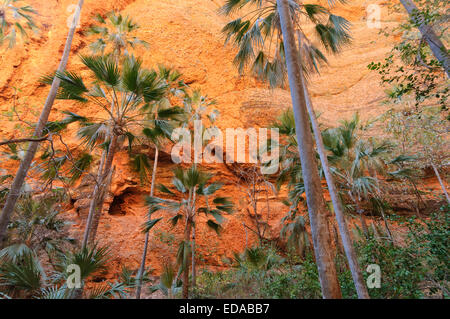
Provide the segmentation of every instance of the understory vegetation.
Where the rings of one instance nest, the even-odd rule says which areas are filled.
[[[389,240],[378,238],[374,233],[366,240],[355,241],[359,261],[364,270],[371,264],[378,264],[382,270],[380,288],[369,289],[371,298],[449,298],[448,276],[450,264],[448,259],[449,235],[449,206],[444,206],[432,216],[433,220],[423,224],[413,217],[396,219],[410,230],[400,245],[393,245]],[[227,261],[232,269],[216,272],[203,270],[198,277],[198,286],[192,294],[198,298],[303,298],[322,298],[317,271],[311,251],[307,251],[303,257],[268,246],[249,248]],[[345,256],[338,252],[335,259],[344,298],[357,298],[350,273],[345,262]],[[370,276],[370,272],[365,272],[365,280]]]

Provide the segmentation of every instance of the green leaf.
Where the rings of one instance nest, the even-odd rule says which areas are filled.
[[[143,232],[146,233],[150,231],[157,223],[163,219],[164,218],[159,218],[157,219],[149,220],[144,223],[144,228]]]

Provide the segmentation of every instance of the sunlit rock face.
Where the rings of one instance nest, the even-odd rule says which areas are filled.
[[[149,67],[165,64],[183,73],[186,82],[217,101],[216,107],[221,113],[218,123],[220,128],[265,126],[271,123],[281,111],[290,107],[290,92],[282,89],[271,90],[251,77],[239,75],[233,63],[235,48],[225,45],[221,30],[229,18],[216,14],[222,0],[86,0],[82,12],[82,21],[75,37],[68,69],[87,75],[77,55],[88,53],[89,40],[81,31],[91,24],[93,15],[115,9],[132,16],[141,27],[137,36],[149,43],[149,48],[136,49],[135,54],[142,57],[145,65]],[[366,8],[369,4],[380,4],[382,9],[380,18],[383,26],[394,23],[399,17],[386,14],[385,1],[356,0],[345,6],[337,5],[336,12],[352,22],[353,43],[337,56],[329,56],[329,66],[321,68],[321,75],[313,75],[309,80],[309,87],[316,111],[321,113],[320,121],[325,125],[335,125],[339,119],[348,118],[358,111],[364,120],[379,114],[384,109],[379,103],[385,95],[377,75],[366,68],[371,61],[381,61],[392,46],[392,40],[379,34],[379,29],[368,27]],[[75,0],[27,0],[39,13],[40,33],[32,36],[28,44],[20,45],[9,51],[0,50],[0,113],[11,111],[15,93],[17,107],[23,120],[34,121],[45,100],[48,88],[38,83],[39,78],[56,70],[62,52]],[[146,212],[143,198],[149,191],[149,187],[141,185],[135,173],[131,171],[126,150],[119,153],[115,162],[116,169],[109,197],[105,206],[98,237],[102,243],[111,246],[115,259],[115,265],[137,266],[144,239],[141,228]],[[232,252],[241,250],[256,239],[242,224],[252,222],[245,217],[247,208],[235,183],[235,174],[223,164],[202,166],[214,174],[214,179],[225,182],[223,194],[234,198],[237,208],[236,213],[228,218],[221,238],[199,224],[197,238],[202,257],[200,264],[218,267],[222,266],[221,256],[232,256]],[[149,262],[154,268],[160,269],[161,264],[175,255],[177,240],[181,237],[182,228],[171,229],[170,224],[163,220],[151,235]],[[89,185],[82,185],[74,191],[74,208],[64,215],[75,222],[72,230],[77,237],[82,230],[91,189]],[[50,119],[63,118],[61,111],[66,110],[88,116],[104,116],[100,110],[91,105],[82,105],[69,101],[56,101]],[[288,211],[277,199],[271,198],[269,202],[269,237],[279,237],[279,220]],[[168,184],[171,179],[171,170],[174,166],[167,153],[158,167],[157,182]],[[1,118],[0,137],[5,138],[20,134],[20,129],[6,116]],[[78,144],[74,128],[70,128],[64,137],[72,148]],[[175,234],[174,241],[170,235]]]

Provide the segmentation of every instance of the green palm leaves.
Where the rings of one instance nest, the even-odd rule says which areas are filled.
[[[172,129],[167,120],[182,112],[180,108],[171,108],[158,111],[159,120],[155,118],[154,112],[148,107],[161,101],[167,94],[169,86],[165,80],[161,78],[158,72],[144,68],[141,60],[131,56],[126,57],[119,63],[110,55],[104,56],[81,56],[81,61],[90,72],[92,79],[88,84],[81,75],[68,71],[63,73],[57,72],[56,76],[62,81],[57,94],[58,99],[77,101],[81,103],[88,103],[98,109],[92,113],[102,112],[105,116],[94,117],[94,116],[85,117],[69,112],[64,120],[48,123],[58,128],[63,128],[72,123],[77,122],[80,126],[78,133],[83,145],[91,150],[97,146],[108,150],[113,136],[120,138],[119,142],[128,141],[129,147],[138,141],[136,133],[140,132],[146,127],[143,134],[147,133],[157,139],[157,135],[170,135]],[[85,154],[76,160],[71,170],[72,181],[77,180],[93,161],[92,157]],[[140,171],[145,172],[147,162],[145,158],[138,158],[134,161]],[[41,79],[48,84],[53,81],[52,75]],[[48,126],[47,131],[55,130]]]
[[[234,61],[241,73],[248,69],[261,80],[266,81],[273,87],[286,86],[286,67],[282,35],[276,1],[264,0],[227,0],[225,4],[220,11],[227,16],[242,11],[247,14],[228,23],[222,30],[226,37],[226,42],[232,42],[239,49]],[[327,50],[334,53],[338,52],[342,46],[348,43],[351,38],[349,34],[350,23],[346,19],[332,14],[330,10],[320,5],[314,4],[304,4],[299,1],[292,0],[289,3],[301,46],[301,55],[303,67],[306,72],[317,72],[320,63],[327,61],[324,55],[308,38],[304,32],[302,26],[303,20],[307,20],[315,25],[314,33],[323,47]],[[331,7],[335,1],[329,1]]]
[[[230,214],[233,210],[233,203],[227,198],[213,195],[223,186],[221,184],[210,182],[211,176],[205,173],[193,166],[187,170],[180,168],[175,169],[171,189],[164,185],[157,185],[160,192],[176,199],[164,199],[156,197],[148,197],[146,201],[149,208],[149,220],[144,226],[144,230],[147,231],[154,225],[151,218],[152,214],[158,211],[163,210],[169,211],[175,214],[170,220],[173,226],[177,225],[178,221],[183,217],[189,220],[197,213],[210,217],[206,222],[207,226],[218,233],[221,228],[220,224],[225,220],[222,214]],[[203,198],[203,205],[199,205],[199,197]]]
[[[152,292],[161,291],[166,297],[171,298],[175,296],[181,292],[181,282],[178,281],[177,274],[172,264],[165,264],[162,273],[160,277],[160,283],[151,287],[150,290]]]
[[[138,45],[142,45],[147,48],[148,47],[148,43],[132,35],[134,33],[139,29],[139,25],[134,22],[131,18],[114,12],[111,12],[106,15],[106,19],[99,15],[94,18],[100,25],[93,26],[88,30],[88,34],[98,36],[98,39],[89,46],[93,53],[99,53],[103,54],[107,51],[110,51],[114,56],[119,57],[123,54],[128,55],[129,48],[134,48]]]
[[[378,192],[377,174],[382,174],[385,167],[384,156],[391,150],[392,146],[388,141],[378,141],[374,139],[362,139],[360,132],[366,128],[360,122],[359,116],[355,114],[352,119],[341,121],[340,127],[323,130],[322,137],[327,152],[331,170],[343,194],[350,192],[357,198],[365,198]],[[301,166],[297,148],[297,142],[295,134],[295,125],[292,111],[288,110],[282,114],[274,125],[284,137],[280,154],[281,169],[277,182],[278,188],[283,182],[288,182],[291,189],[289,196],[290,201],[295,208],[305,190],[302,181]]]
[[[9,287],[10,289],[23,290],[31,293],[37,290],[41,287],[41,277],[45,274],[39,261],[32,250],[27,250],[18,255],[14,256],[14,259],[5,259],[0,266],[0,285]]]
[[[361,139],[357,131],[360,130],[359,118],[356,114],[350,121],[343,121],[338,128],[325,130],[322,135],[325,147],[331,153],[328,157],[337,182],[340,186],[342,190],[346,190],[359,199],[366,198],[371,194],[378,192],[376,173],[381,171],[384,165],[382,155],[386,154],[390,149],[391,145],[385,141],[379,142],[372,139],[368,140]]]
[[[32,15],[38,13],[29,5],[18,6],[23,1],[17,0],[0,0],[0,47],[6,41],[9,43],[7,47],[11,48],[15,46],[18,34],[24,39],[28,38],[27,28],[28,29],[36,32],[37,28]]]
[[[23,244],[6,247],[0,253],[0,286],[11,295],[32,297],[40,299],[64,299],[71,298],[75,290],[68,287],[66,281],[69,275],[68,270],[70,265],[75,265],[79,266],[80,272],[80,280],[84,281],[99,271],[103,269],[110,259],[110,254],[108,249],[101,247],[86,248],[65,253],[60,252],[54,256],[55,260],[53,265],[54,269],[51,276],[47,276],[46,272],[42,266],[35,251]],[[121,282],[116,282],[95,287],[89,293],[89,298],[103,299],[126,296],[129,286]]]
[[[94,145],[98,138],[103,137],[107,132],[106,127],[111,126],[115,128],[114,134],[125,135],[131,132],[131,127],[140,126],[141,119],[135,114],[147,104],[162,98],[166,93],[166,85],[160,81],[157,72],[142,68],[142,61],[133,57],[126,57],[121,65],[117,64],[111,56],[82,56],[81,59],[84,65],[90,70],[94,77],[94,81],[89,85],[85,84],[84,79],[79,75],[68,71],[64,73],[55,74],[61,81],[61,86],[58,92],[58,99],[65,99],[74,100],[84,103],[88,102],[99,107],[109,115],[109,120],[87,119],[83,122],[79,135],[90,146]]]

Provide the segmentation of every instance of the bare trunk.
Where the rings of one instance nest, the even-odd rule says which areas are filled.
[[[445,196],[448,204],[450,204],[450,198],[445,186],[445,185],[441,177],[437,168],[434,164],[431,164],[433,168],[435,174],[439,182]]]
[[[107,153],[108,152],[104,151],[103,150],[101,160],[99,164],[97,175],[95,182],[94,190],[92,195],[92,199],[91,199],[89,211],[86,222],[86,226],[82,244],[82,246],[83,250],[86,246],[88,241],[89,233],[89,229],[88,225],[92,225],[92,217],[93,219],[95,209],[97,205],[100,188],[101,180],[102,177],[104,164],[106,159]],[[105,137],[105,141],[106,143],[106,139]]]
[[[111,182],[114,172],[114,166],[108,173],[105,177],[104,181],[101,186],[101,188],[99,192],[97,205],[95,209],[90,229],[89,230],[88,244],[94,244],[98,227],[100,222],[101,216],[103,212],[103,204],[107,193],[108,193]]]
[[[195,220],[193,225],[192,232],[192,255],[191,259],[192,267],[192,287],[195,287],[196,285],[196,270],[195,251],[195,243],[196,237],[195,239],[196,231]]]
[[[114,134],[112,137],[107,155],[103,154],[102,160],[99,166],[99,171],[90,206],[88,217],[86,222],[84,235],[82,244],[82,248],[86,247],[88,243],[92,242],[95,238],[96,232],[98,225],[99,220],[99,216],[103,207],[104,198],[107,190],[105,189],[111,174],[111,168],[117,144],[117,136]],[[103,166],[103,161],[104,162],[104,169]]]
[[[30,167],[38,148],[39,142],[31,142],[25,156],[20,165],[10,189],[0,218],[0,248],[3,247],[6,238],[7,228],[17,200],[20,195],[22,187]],[[34,137],[38,138],[42,137],[45,126],[46,125],[60,85],[60,79],[55,76],[53,80],[52,85],[34,132]],[[79,0],[78,5],[78,9],[74,17],[65,45],[61,61],[58,68],[58,72],[64,72],[66,69],[70,53],[72,42],[79,19],[84,0]]]
[[[316,142],[317,150],[319,154],[322,166],[327,183],[329,192],[333,205],[336,219],[344,248],[358,296],[361,299],[368,299],[369,295],[364,280],[357,258],[353,243],[349,233],[344,214],[344,210],[336,188],[329,164],[319,125],[316,117],[310,95],[306,86],[306,82],[303,85],[306,103]],[[300,48],[301,45],[301,33],[297,33]],[[340,246],[338,242],[335,244]]]
[[[112,166],[117,147],[118,141],[118,136],[112,132],[112,136],[106,161],[100,186],[101,190],[99,194],[99,199],[97,203],[95,208],[94,213],[92,220],[92,224],[90,225],[88,237],[88,243],[94,243],[96,237],[96,233],[98,228],[100,219],[102,214],[104,201],[108,191],[108,187],[111,181],[112,177]]]
[[[363,210],[357,209],[363,231],[366,238],[369,238],[369,232],[366,220],[364,214]]]
[[[188,260],[184,266],[183,276],[183,280],[182,295],[184,299],[188,299],[189,297],[189,263]],[[188,249],[189,242],[190,238],[191,228],[191,222],[189,217],[188,216],[186,223],[186,225],[184,233],[184,249]]]
[[[394,237],[392,232],[391,231],[389,224],[384,212],[383,208],[382,207],[380,211],[385,225],[386,230],[388,234],[389,238],[393,245],[395,245]]]
[[[149,232],[147,232],[145,236],[144,250],[143,250],[140,267],[136,280],[137,280],[136,299],[140,299],[142,284],[142,279],[145,269],[145,265],[148,248],[149,238]],[[157,168],[159,152],[158,148],[156,146],[155,151],[154,164],[152,174],[151,185],[150,196],[153,197],[154,193],[154,188]]]
[[[334,239],[336,248],[340,254],[344,252],[344,250],[342,248],[341,241],[339,239],[338,231],[335,225],[334,224],[332,225],[333,229]]]
[[[322,291],[323,298],[340,298],[342,297],[332,250],[331,237],[328,225],[328,213],[323,195],[323,192],[317,166],[312,136],[308,119],[306,101],[303,86],[302,68],[299,62],[297,49],[295,43],[295,37],[294,30],[287,0],[277,0],[278,8],[284,41],[288,74],[296,126],[296,131],[303,176],[305,187],[313,241],[316,260]]]
[[[192,239],[191,248],[192,252],[191,253],[192,273],[192,287],[195,287],[196,283],[196,274],[195,253],[195,236],[196,226],[195,222],[196,212],[196,187],[194,187],[192,199],[191,212],[192,218],[191,222],[192,228]]]
[[[447,50],[445,46],[440,39],[436,34],[431,26],[426,23],[423,18],[420,14],[420,12],[412,0],[399,0],[405,8],[409,15],[411,19],[418,27],[423,37],[428,44],[433,53],[435,57],[442,65],[448,78],[450,75],[450,58]]]

